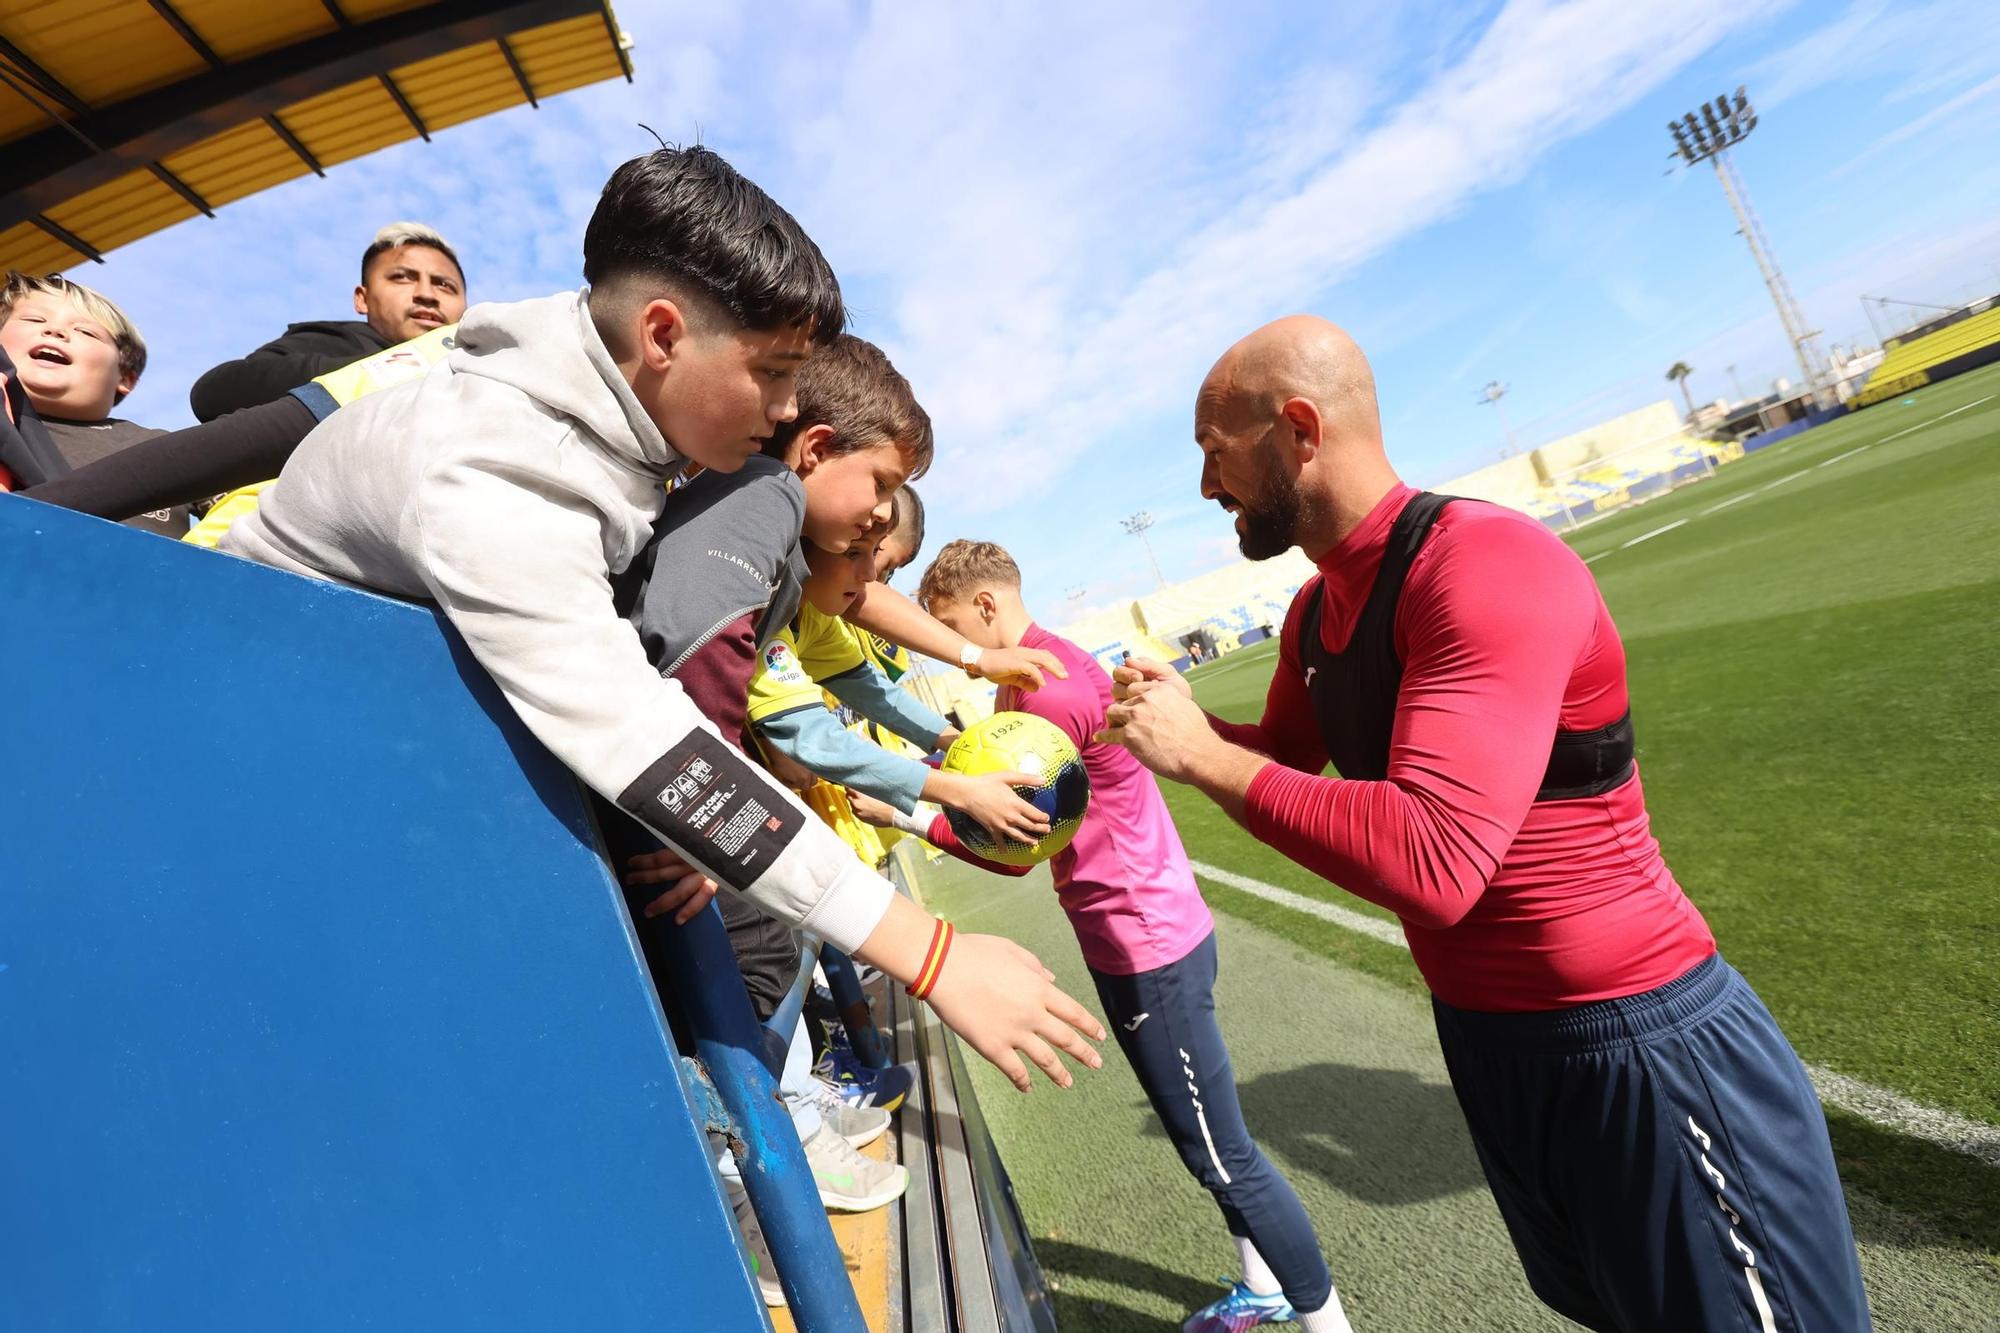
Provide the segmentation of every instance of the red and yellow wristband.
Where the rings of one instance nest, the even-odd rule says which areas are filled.
[[[905,990],[912,999],[925,1000],[934,987],[940,975],[955,932],[949,921],[940,918],[936,923],[931,941],[923,962],[916,977]]]

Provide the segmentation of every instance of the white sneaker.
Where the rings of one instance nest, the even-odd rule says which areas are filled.
[[[859,1154],[830,1124],[824,1124],[803,1144],[823,1205],[832,1211],[867,1212],[884,1206],[902,1196],[909,1180],[906,1167],[878,1161]]]
[[[880,1137],[892,1122],[892,1114],[878,1107],[851,1105],[843,1099],[835,1088],[818,1077],[812,1077],[806,1098],[811,1105],[820,1111],[823,1120],[851,1146],[857,1149],[864,1148]]]
[[[732,1208],[761,1295],[768,1308],[783,1308],[787,1303],[768,1245],[746,1194],[738,1190],[730,1190]]]

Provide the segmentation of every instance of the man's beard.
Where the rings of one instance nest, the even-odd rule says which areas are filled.
[[[1253,501],[1237,497],[1243,524],[1239,539],[1239,549],[1246,558],[1255,561],[1269,560],[1295,546],[1302,519],[1313,501],[1294,479],[1287,475],[1275,441],[1268,438],[1260,448],[1260,472],[1257,499]]]

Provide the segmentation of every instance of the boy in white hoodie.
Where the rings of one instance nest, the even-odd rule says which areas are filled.
[[[624,164],[612,175],[584,235],[585,291],[467,311],[454,351],[424,379],[366,397],[328,418],[298,447],[259,510],[232,527],[221,549],[284,569],[437,603],[532,731],[587,784],[634,816],[704,873],[773,915],[823,938],[921,992],[946,1024],[1026,1091],[1025,1055],[1061,1087],[1071,1083],[1058,1049],[1095,1068],[1102,1061],[1080,1033],[1102,1039],[1102,1029],[1027,951],[1001,937],[958,935],[898,894],[787,792],[720,737],[674,681],[662,678],[613,600],[611,583],[648,540],[668,482],[690,463],[733,472],[794,412],[796,369],[845,323],[838,283],[819,250],[791,216],[714,152],[666,148]]]

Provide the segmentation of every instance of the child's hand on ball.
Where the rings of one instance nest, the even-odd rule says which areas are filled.
[[[1042,782],[1039,775],[1016,771],[969,776],[953,773],[940,773],[943,801],[979,822],[996,842],[1036,843],[1050,832],[1051,824],[1048,815],[1015,793],[1015,786],[1036,787]]]

